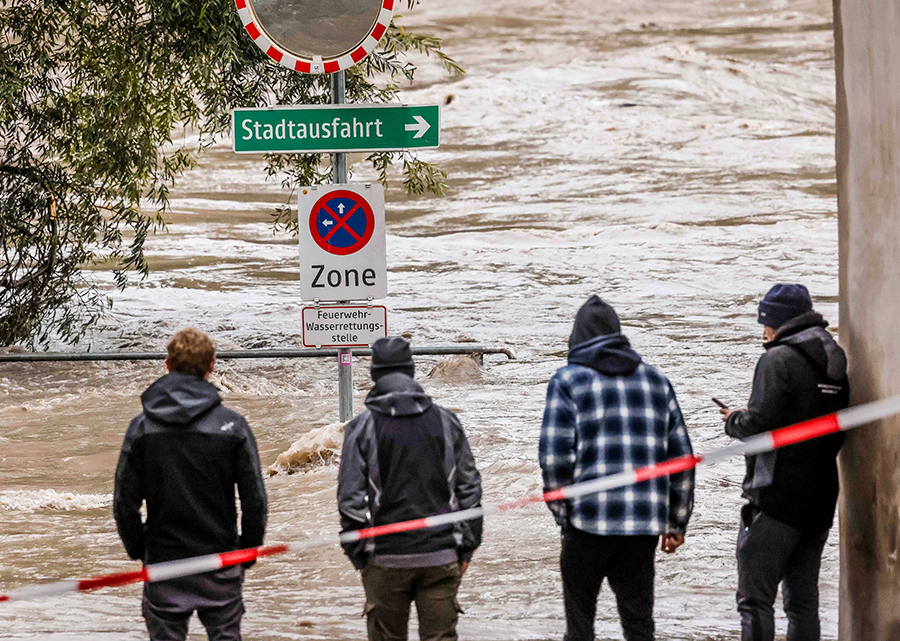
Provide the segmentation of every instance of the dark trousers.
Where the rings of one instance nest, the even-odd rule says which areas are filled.
[[[244,610],[242,598],[243,569],[239,565],[212,572],[154,583],[145,583],[142,608],[151,641],[184,641],[187,635],[189,618],[195,610],[207,631],[209,641],[241,641],[240,623]]]
[[[584,532],[569,526],[564,530],[560,563],[563,585],[566,626],[565,641],[594,641],[594,626],[598,596],[604,578],[608,580],[615,597],[626,641],[654,641],[653,607],[655,570],[654,565],[655,549],[659,538],[655,536],[600,536]]]
[[[406,641],[408,637],[408,625],[411,603],[415,600],[419,626],[419,636],[422,641],[458,641],[456,630],[459,608],[456,597],[460,582],[460,569],[458,563],[422,568],[388,568],[377,566],[371,560],[361,573],[366,595],[365,611],[369,641]]]
[[[821,558],[829,530],[806,532],[769,517],[750,504],[743,507],[737,547],[738,573],[737,605],[741,616],[742,641],[772,641],[774,637],[774,607],[778,586],[782,582],[784,609],[788,619],[787,641],[820,641],[820,624],[818,612],[818,582]]]

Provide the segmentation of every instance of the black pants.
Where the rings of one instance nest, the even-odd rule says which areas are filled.
[[[244,610],[242,599],[243,570],[241,566],[233,566],[212,572],[154,583],[145,583],[142,608],[151,641],[184,641],[187,635],[189,618],[195,610],[206,630],[210,641],[241,641],[240,623]]]
[[[658,536],[600,536],[584,532],[569,526],[564,530],[560,565],[563,583],[566,626],[565,641],[594,641],[594,625],[598,595],[604,578],[608,580],[615,597],[626,641],[654,641],[653,605],[654,579],[654,559]]]
[[[788,619],[787,641],[820,641],[820,624],[818,612],[818,583],[821,557],[829,530],[806,532],[769,517],[750,504],[743,507],[737,547],[738,576],[737,604],[741,617],[742,641],[772,641],[774,637],[774,607],[778,586],[782,582],[784,609]]]

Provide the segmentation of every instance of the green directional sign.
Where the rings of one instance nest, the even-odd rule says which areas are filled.
[[[300,153],[389,151],[422,148],[435,148],[439,146],[440,122],[439,105],[411,106],[399,105],[344,105],[275,107],[269,108],[243,108],[233,110],[234,151],[238,153]]]

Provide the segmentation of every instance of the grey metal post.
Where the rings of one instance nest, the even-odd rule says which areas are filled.
[[[338,355],[339,375],[339,421],[344,422],[349,420],[353,417],[352,349],[341,348]],[[343,184],[348,183],[347,153],[332,153],[333,175],[333,184]],[[336,104],[344,104],[346,95],[345,88],[345,71],[340,71],[331,74],[331,103]]]
[[[345,79],[345,71],[339,71],[331,74],[331,100],[333,104],[344,104],[346,100]],[[332,153],[333,172],[334,184],[342,184],[348,182],[347,153]]]

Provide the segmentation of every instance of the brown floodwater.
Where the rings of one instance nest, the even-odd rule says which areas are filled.
[[[574,310],[595,291],[615,305],[637,350],[673,380],[698,451],[727,445],[712,395],[736,405],[745,403],[762,342],[754,305],[773,282],[807,283],[821,312],[837,325],[837,235],[833,144],[834,86],[831,4],[828,0],[574,0],[559,3],[542,0],[426,0],[403,17],[403,25],[443,37],[446,48],[469,72],[454,80],[427,59],[402,100],[411,104],[442,103],[442,148],[418,154],[450,171],[449,196],[406,198],[397,179],[387,193],[390,332],[409,333],[417,346],[474,340],[511,346],[519,358],[488,357],[479,377],[427,376],[440,360],[421,358],[418,376],[439,402],[458,411],[484,476],[485,502],[495,503],[523,498],[541,489],[536,454],[546,381],[562,363]],[[31,584],[134,568],[118,541],[111,511],[113,474],[124,430],[139,408],[139,393],[163,372],[159,363],[0,364],[0,593]],[[151,277],[119,294],[101,269],[93,276],[112,292],[114,307],[78,350],[160,350],[171,333],[189,323],[211,333],[221,348],[296,346],[301,340],[296,241],[267,226],[274,208],[290,199],[278,180],[266,182],[260,158],[234,155],[226,139],[173,192],[169,230],[147,239]],[[461,588],[463,638],[490,641],[560,639],[563,632],[558,533],[546,508],[538,505],[488,518],[483,543]],[[738,639],[734,554],[743,461],[733,459],[698,470],[695,512],[684,548],[658,560],[656,617],[659,639]],[[246,639],[364,639],[362,590],[355,572],[337,547],[265,559],[248,573]],[[266,467],[300,437],[337,421],[337,364],[330,360],[222,362],[215,378],[227,403],[244,414],[253,426]],[[63,641],[145,639],[137,585],[95,592],[0,606],[0,638]],[[336,467],[324,462],[294,474],[277,474],[266,481],[271,503],[267,542],[297,541],[336,532]],[[821,590],[824,639],[837,638],[837,530],[823,559]],[[621,638],[614,602],[605,589],[598,612],[598,639]],[[370,386],[362,358],[354,374],[356,409]],[[374,179],[361,157],[353,156],[354,180]],[[191,640],[205,638],[195,619]]]

